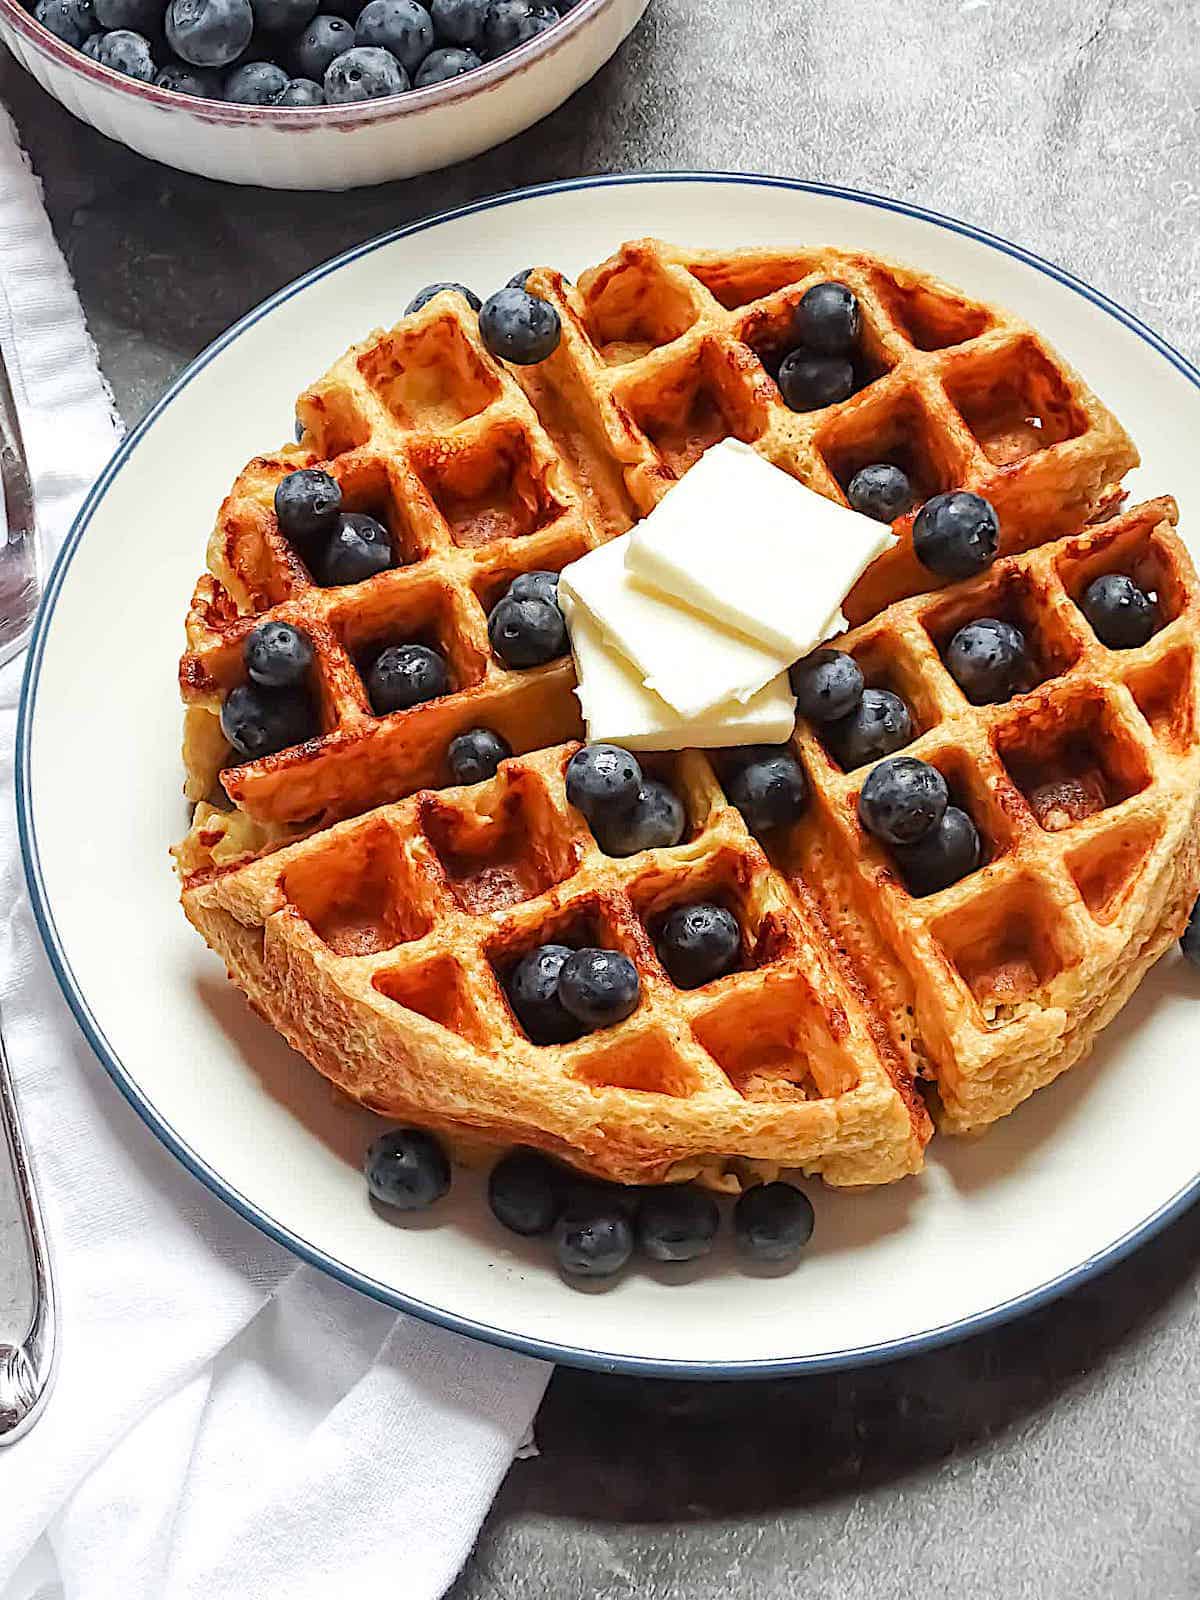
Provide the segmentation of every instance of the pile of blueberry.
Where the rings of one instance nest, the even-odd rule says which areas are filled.
[[[232,688],[223,702],[220,720],[222,731],[237,754],[245,760],[256,760],[304,742],[317,733],[317,719],[308,684],[314,657],[311,642],[304,632],[281,621],[268,621],[258,625],[246,638],[242,657],[250,681]]]
[[[38,20],[63,41],[120,73],[190,96],[258,106],[306,107],[343,104],[396,95],[448,81],[503,55],[556,24],[576,0],[362,0],[37,0],[29,6]]]
[[[810,286],[794,308],[792,330],[796,343],[779,365],[775,380],[789,409],[800,413],[820,409],[847,399],[859,386],[854,357],[859,353],[861,314],[858,299],[846,285],[831,280]]]
[[[629,1189],[573,1174],[532,1150],[516,1149],[501,1159],[490,1173],[488,1191],[492,1214],[510,1231],[526,1238],[552,1234],[558,1265],[567,1278],[609,1278],[626,1266],[636,1249],[645,1257],[658,1263],[686,1263],[712,1251],[722,1219],[714,1196],[690,1184]],[[450,1164],[439,1142],[424,1129],[400,1128],[381,1135],[369,1148],[364,1166],[370,1194],[380,1203],[398,1211],[424,1210],[448,1193],[451,1182]],[[809,1198],[789,1183],[775,1182],[745,1190],[732,1209],[735,1240],[740,1251],[750,1260],[779,1264],[796,1256],[812,1236],[815,1215]]]
[[[641,999],[640,978],[635,963],[622,952],[596,947],[572,948],[564,944],[548,943],[533,948],[516,963],[507,976],[505,988],[513,1013],[532,1042],[539,1045],[562,1044],[624,1020],[635,1011]]]
[[[852,655],[829,647],[820,648],[792,666],[790,677],[800,713],[821,730],[826,743],[843,768],[851,770],[894,753],[910,742],[915,734],[910,710],[902,698],[891,690],[866,687],[862,670]]]
[[[922,897],[956,882],[978,868],[982,858],[981,840],[970,816],[951,802],[946,781],[939,769],[914,757],[895,756],[875,765],[862,786],[858,804],[858,817],[867,832],[889,846],[911,892]]]

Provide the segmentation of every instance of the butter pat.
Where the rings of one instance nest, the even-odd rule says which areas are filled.
[[[559,593],[587,612],[609,642],[636,668],[645,687],[668,703],[683,721],[692,720],[731,702],[746,702],[779,674],[794,658],[761,646],[712,619],[634,582],[625,564],[632,536],[628,533],[578,559],[560,573]]]
[[[790,663],[809,652],[825,636],[846,595],[868,565],[896,542],[885,526],[810,490],[741,441],[728,439],[710,448],[629,536],[626,567],[637,583],[696,609],[728,629],[743,633]]]
[[[630,750],[664,750],[719,748],[754,743],[782,744],[793,734],[796,704],[785,671],[746,702],[721,705],[691,720],[682,717],[660,697],[644,687],[638,670],[615,649],[589,612],[575,602],[560,585],[560,597],[569,630],[578,679],[578,692],[590,741],[614,742]]]

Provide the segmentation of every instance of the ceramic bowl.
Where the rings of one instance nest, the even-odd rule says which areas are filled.
[[[111,70],[57,39],[15,0],[0,0],[0,34],[16,58],[50,94],[81,120],[144,155],[189,172],[234,183],[286,189],[344,189],[412,176],[469,158],[512,137],[551,112],[599,70],[638,21],[650,0],[582,0],[553,28],[505,56],[455,80],[395,97],[346,106],[307,108],[255,107],[200,100],[145,84]]]

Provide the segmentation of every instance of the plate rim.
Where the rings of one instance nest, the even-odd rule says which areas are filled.
[[[308,1264],[374,1300],[460,1334],[539,1359],[607,1373],[712,1380],[785,1377],[856,1368],[932,1350],[1000,1326],[1045,1305],[1110,1268],[1158,1234],[1200,1197],[1200,1172],[1150,1214],[1079,1264],[979,1312],[897,1338],[805,1356],[699,1361],[612,1353],[523,1334],[442,1309],[353,1268],[281,1223],[230,1184],[162,1117],[110,1044],[74,974],[60,938],[42,872],[34,813],[31,762],[32,734],[42,659],[57,601],[76,550],[104,495],[163,411],[228,345],[294,295],[365,255],[450,221],[542,197],[585,189],[654,184],[732,184],[812,194],[895,212],[996,249],[1080,295],[1139,337],[1200,391],[1200,370],[1142,320],[1076,275],[1002,236],[932,209],[867,190],[773,175],[717,170],[607,174],[560,180],[488,196],[403,225],[343,251],[289,282],[243,315],[191,361],[119,445],[86,496],[54,562],[35,620],[21,685],[15,752],[15,781],[18,839],[35,921],[58,986],[92,1050],[131,1108],[182,1166],[239,1215]]]

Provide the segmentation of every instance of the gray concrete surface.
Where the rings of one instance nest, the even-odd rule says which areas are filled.
[[[657,0],[642,28],[598,79],[540,127],[476,162],[426,180],[334,197],[239,192],[181,176],[137,158],[78,125],[5,61],[0,92],[21,125],[121,407],[134,420],[189,358],[251,304],[324,256],[414,216],[520,183],[625,168],[729,167],[819,178],[908,197],[1005,233],[1073,269],[1149,320],[1194,359],[1200,356],[1200,49],[1192,0],[775,0]],[[1103,1279],[1018,1325],[935,1354],[855,1374],[763,1386],[671,1385],[558,1373],[540,1419],[541,1458],[514,1466],[453,1600],[595,1597],[886,1600],[945,1595],[1030,1600],[1193,1600],[1200,1591],[1200,1470],[1195,1444],[1200,1363],[1200,1210]]]

